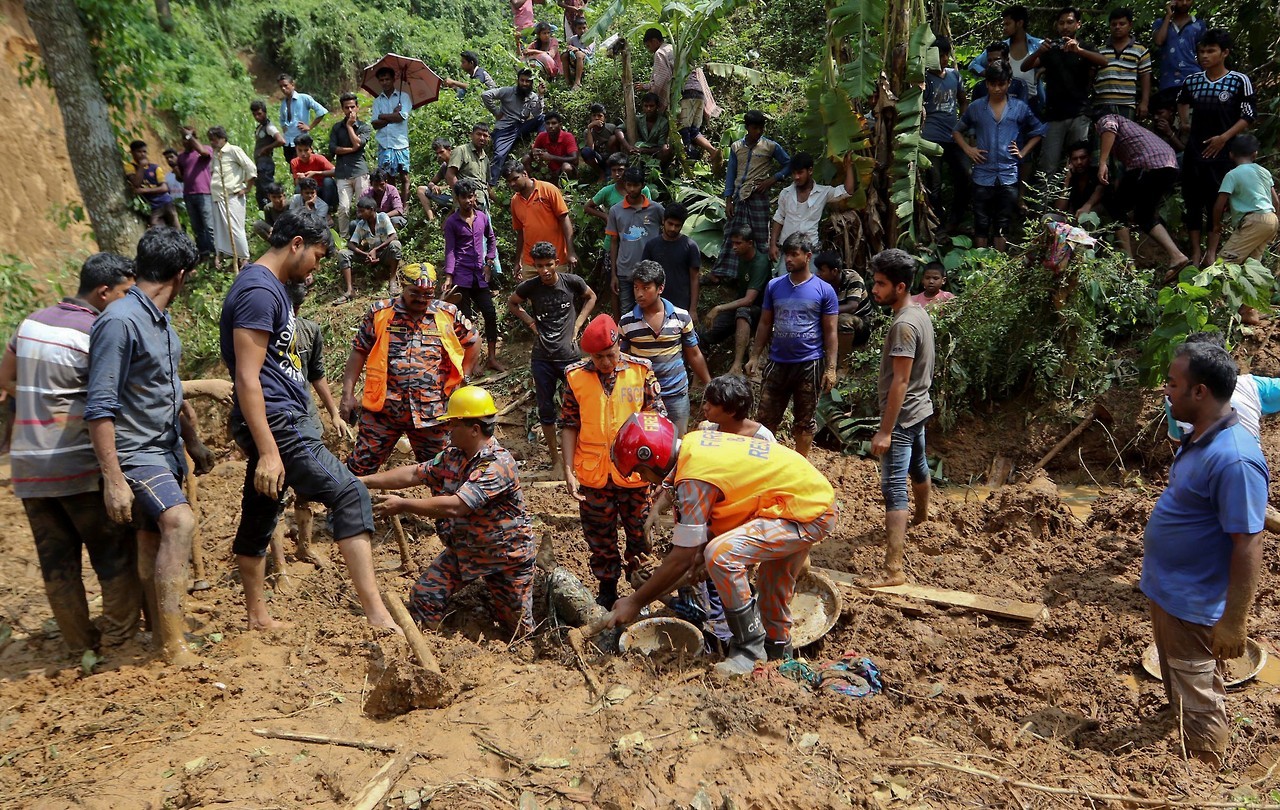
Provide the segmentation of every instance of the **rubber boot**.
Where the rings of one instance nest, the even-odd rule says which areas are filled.
[[[726,620],[733,635],[733,641],[726,659],[715,666],[717,674],[727,677],[748,676],[754,669],[755,663],[766,658],[766,635],[764,631],[757,600],[753,598],[747,605],[739,609],[726,609]]]
[[[599,594],[596,603],[607,610],[611,610],[618,597],[618,581],[615,579],[600,580]]]
[[[790,642],[768,640],[764,643],[768,661],[789,660],[794,657],[794,650]]]
[[[104,621],[102,640],[103,646],[114,646],[125,643],[134,637],[139,630],[141,610],[143,601],[141,589],[138,579],[132,572],[109,580],[100,581],[102,593],[102,613]]]

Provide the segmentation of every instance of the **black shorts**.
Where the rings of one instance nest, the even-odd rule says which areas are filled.
[[[372,505],[368,490],[324,445],[318,423],[303,412],[283,411],[269,414],[267,419],[285,470],[285,488],[292,488],[300,499],[310,502],[321,502],[327,507],[329,528],[337,541],[373,531]],[[275,499],[259,494],[253,481],[259,455],[244,419],[236,418],[232,425],[233,436],[248,457],[242,495],[242,515],[233,545],[233,552],[239,556],[265,557],[282,508],[283,498]]]
[[[975,235],[984,238],[1004,235],[1009,228],[1017,207],[1017,188],[1015,184],[986,186],[975,184],[973,191],[974,223]]]

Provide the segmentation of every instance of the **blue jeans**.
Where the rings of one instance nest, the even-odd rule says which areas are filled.
[[[661,397],[666,408],[668,417],[675,426],[677,436],[682,436],[686,433],[690,415],[690,400],[687,388],[684,392],[674,395]]]
[[[211,194],[185,194],[184,199],[200,257],[207,256],[214,254],[214,212]]]
[[[926,458],[925,427],[926,419],[910,427],[895,426],[892,433],[890,450],[882,457],[881,478],[881,488],[887,512],[907,511],[909,502],[906,479],[908,475],[914,484],[923,483],[931,477]]]
[[[535,118],[518,124],[503,126],[493,131],[494,155],[491,165],[489,183],[491,187],[495,187],[502,178],[502,169],[516,144],[523,137],[541,131],[543,127],[544,117],[540,115]]]

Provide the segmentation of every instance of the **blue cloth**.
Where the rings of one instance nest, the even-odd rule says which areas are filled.
[[[121,466],[161,466],[177,470],[186,469],[179,417],[183,399],[179,371],[181,342],[166,312],[162,312],[148,296],[135,286],[94,321],[90,339],[90,369],[84,420],[88,422],[105,418],[114,419],[116,447]]]
[[[279,110],[280,127],[286,146],[294,147],[296,138],[303,134],[298,128],[298,123],[302,122],[310,127],[315,119],[327,114],[328,110],[307,94],[295,92],[291,99],[281,99]]]
[[[817,276],[813,276],[799,285],[794,285],[788,274],[769,281],[765,289],[761,307],[763,311],[772,311],[774,315],[772,338],[768,359],[776,363],[806,363],[821,358],[824,353],[824,341],[821,316],[838,315],[838,297],[832,286]]]
[[[1015,141],[1022,144],[1031,138],[1044,135],[1046,127],[1023,101],[1011,98],[1007,100],[1004,118],[997,122],[989,107],[989,99],[983,98],[970,104],[961,118],[957,130],[964,133],[974,129],[976,149],[986,150],[985,163],[974,163],[972,170],[973,183],[980,186],[1013,185],[1018,182],[1020,162],[1009,151],[1009,145]]]
[[[1179,30],[1171,20],[1168,36],[1164,45],[1157,48],[1154,44],[1154,36],[1163,24],[1163,18],[1154,21],[1152,25],[1152,49],[1158,52],[1158,68],[1159,89],[1164,90],[1181,86],[1187,77],[1201,70],[1197,57],[1197,46],[1207,29],[1207,23],[1199,18],[1194,20]]]
[[[166,465],[146,465],[122,468],[122,472],[135,497],[135,509],[145,531],[157,531],[157,520],[163,513],[171,508],[188,503],[182,484],[186,474],[185,457],[179,470]]]
[[[371,112],[371,119],[375,121],[381,116],[399,111],[404,120],[400,122],[388,123],[376,131],[376,138],[379,148],[379,155],[383,149],[394,150],[405,150],[409,149],[408,118],[413,105],[410,96],[402,91],[394,91],[389,95],[381,93],[374,99]]]
[[[1168,486],[1157,501],[1144,531],[1144,556],[1140,590],[1171,615],[1188,622],[1206,626],[1215,624],[1224,613],[1233,543],[1230,534],[1252,534],[1263,530],[1267,501],[1269,472],[1258,441],[1240,424],[1234,409],[1230,416],[1213,425],[1196,441],[1184,440],[1171,467]]]
[[[250,264],[238,274],[225,299],[220,318],[220,348],[222,357],[234,381],[236,373],[236,360],[234,348],[234,330],[247,329],[269,333],[267,355],[262,366],[260,377],[267,414],[291,411],[306,413],[310,407],[301,360],[295,349],[296,318],[285,285],[263,265]],[[233,418],[241,416],[238,394],[233,407]]]
[[[378,168],[396,175],[409,173],[410,161],[410,153],[408,148],[398,149],[388,149],[380,147],[377,151],[377,162]]]

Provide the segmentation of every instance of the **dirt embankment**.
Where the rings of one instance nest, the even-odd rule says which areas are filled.
[[[70,223],[65,230],[58,225],[69,207],[82,205],[67,150],[63,122],[53,91],[39,79],[25,87],[21,79],[40,64],[39,46],[29,26],[21,0],[0,0],[0,40],[3,44],[4,69],[0,71],[0,104],[10,125],[0,129],[0,153],[8,157],[0,163],[0,187],[8,191],[0,202],[0,252],[12,253],[36,267],[42,279],[49,268],[71,257],[92,251],[96,247],[87,223]]]

